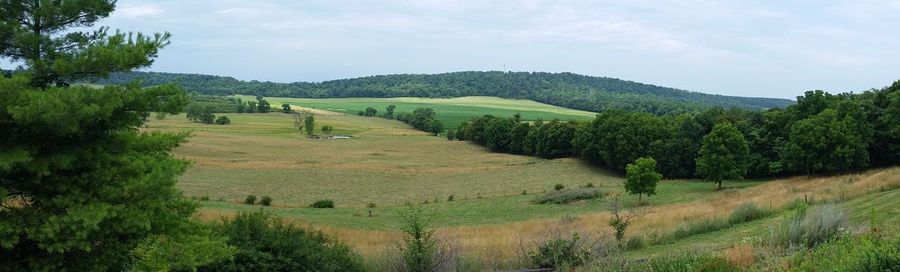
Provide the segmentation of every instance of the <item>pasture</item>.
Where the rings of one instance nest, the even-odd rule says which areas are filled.
[[[616,194],[626,207],[636,206],[636,197],[624,194],[621,176],[569,158],[551,160],[490,152],[477,145],[427,135],[398,121],[316,110],[317,128],[326,125],[335,126],[335,134],[352,135],[354,139],[339,140],[307,138],[295,127],[292,115],[280,113],[252,114],[226,114],[232,121],[231,126],[206,125],[189,122],[181,115],[151,121],[145,130],[192,131],[193,136],[175,151],[174,155],[194,162],[177,185],[189,197],[208,197],[210,201],[202,201],[199,217],[211,220],[246,210],[265,209],[289,221],[320,229],[347,242],[368,259],[379,259],[398,239],[399,211],[408,204],[420,204],[438,231],[438,236],[458,244],[472,262],[491,267],[517,267],[522,239],[545,236],[561,225],[572,231],[608,237],[609,201]],[[699,220],[727,217],[736,206],[749,202],[778,212],[792,201],[808,197],[817,203],[839,201],[853,209],[854,221],[866,217],[860,213],[877,210],[883,223],[894,223],[899,217],[895,198],[900,182],[900,168],[887,168],[844,176],[816,178],[799,177],[769,181],[737,181],[724,183],[726,190],[716,191],[713,183],[685,180],[665,180],[659,184],[657,194],[649,199],[648,214],[629,228],[629,233],[643,235],[664,235],[685,224]],[[642,258],[667,252],[671,249],[722,249],[746,237],[762,233],[779,215],[630,252],[631,257]],[[604,198],[565,204],[537,205],[530,201],[560,183],[572,189],[589,183],[604,192]],[[273,207],[240,204],[247,195],[274,197]],[[336,209],[312,209],[308,204],[321,199],[333,199]],[[368,203],[377,205],[368,217]],[[870,198],[879,201],[858,201]]]

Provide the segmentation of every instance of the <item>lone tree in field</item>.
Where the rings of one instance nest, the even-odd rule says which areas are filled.
[[[314,135],[315,124],[315,120],[314,115],[310,114],[305,117],[304,122],[303,121],[306,134],[310,136]]]
[[[626,177],[627,179],[624,185],[627,192],[639,195],[639,203],[641,203],[641,197],[644,193],[649,196],[654,195],[657,183],[662,178],[661,174],[657,173],[656,167],[657,163],[653,158],[639,158],[632,164],[628,164],[626,168]]]
[[[73,81],[107,76],[110,72],[125,72],[151,65],[159,50],[169,43],[170,34],[110,33],[106,27],[87,32],[99,19],[108,17],[115,7],[115,0],[19,0],[0,2],[0,58],[24,65],[24,70],[0,78],[0,170],[0,267],[14,271],[121,271],[133,268],[141,270],[187,270],[229,256],[231,249],[223,239],[211,237],[190,219],[197,205],[183,198],[174,185],[189,163],[175,158],[168,152],[183,141],[187,134],[139,132],[149,112],[177,113],[189,102],[184,90],[171,85],[142,88],[136,84],[125,86],[108,86],[98,89],[70,85]]]
[[[282,105],[282,112],[288,114],[293,112],[293,110],[291,108],[290,104],[284,103]]]
[[[749,152],[748,144],[743,136],[734,126],[729,123],[721,123],[714,126],[713,130],[708,135],[703,138],[702,146],[699,152],[699,156],[696,160],[697,166],[697,174],[710,181],[717,182],[719,191],[722,187],[722,181],[728,179],[741,179],[746,173],[748,168]]]

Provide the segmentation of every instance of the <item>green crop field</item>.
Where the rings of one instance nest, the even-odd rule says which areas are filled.
[[[409,97],[391,98],[352,98],[318,99],[267,97],[273,108],[278,108],[283,103],[310,108],[353,114],[370,107],[374,108],[382,114],[389,105],[396,105],[396,112],[412,112],[415,108],[426,107],[434,109],[436,113],[436,118],[442,121],[446,128],[454,128],[473,117],[489,114],[502,117],[509,117],[517,113],[521,114],[523,120],[530,121],[541,119],[546,120],[558,119],[563,120],[591,120],[596,114],[592,112],[582,111],[559,107],[528,100],[516,100],[491,97],[430,98],[413,98]],[[250,96],[239,96],[235,96],[247,102],[256,98]]]

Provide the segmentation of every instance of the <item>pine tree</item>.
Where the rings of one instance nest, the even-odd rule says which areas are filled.
[[[82,86],[67,87],[73,80],[104,76],[111,72],[126,71],[150,65],[159,50],[168,44],[169,34],[156,34],[150,37],[141,34],[109,33],[104,28],[91,32],[71,31],[88,27],[114,10],[115,1],[87,0],[50,1],[46,0],[0,1],[0,57],[24,63],[24,71],[0,79],[0,195],[0,267],[7,271],[121,271],[138,264],[175,269],[186,269],[226,256],[230,250],[225,241],[211,236],[190,219],[196,204],[182,198],[175,186],[178,176],[188,167],[188,162],[173,158],[168,152],[183,141],[186,134],[139,132],[149,112],[177,113],[189,102],[184,90],[170,85],[142,88],[137,84],[96,89]],[[177,254],[159,248],[183,248]],[[169,259],[169,263],[153,262],[154,258]]]

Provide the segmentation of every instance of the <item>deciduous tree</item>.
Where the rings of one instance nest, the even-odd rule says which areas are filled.
[[[712,132],[703,138],[703,142],[696,162],[698,174],[706,179],[717,183],[720,190],[722,181],[728,179],[741,179],[746,173],[748,168],[749,150],[747,143],[744,137],[734,126],[726,122],[718,124],[713,128]]]
[[[628,164],[626,168],[626,181],[624,185],[627,192],[639,195],[639,202],[641,202],[641,195],[646,194],[648,197],[655,194],[656,185],[663,176],[656,171],[656,161],[652,158],[639,158],[632,164]]]

